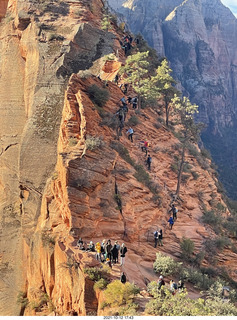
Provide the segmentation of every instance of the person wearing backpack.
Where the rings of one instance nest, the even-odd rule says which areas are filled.
[[[172,212],[173,216],[173,220],[176,221],[177,219],[177,214],[178,210],[174,205],[173,203],[172,206],[170,210],[169,209],[169,213]]]

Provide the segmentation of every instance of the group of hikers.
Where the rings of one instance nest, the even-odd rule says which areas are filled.
[[[181,278],[178,282],[178,284],[172,279],[171,278],[169,285],[169,289],[172,293],[174,296],[178,290],[179,292],[183,291],[185,289],[184,285],[184,282]],[[164,294],[163,288],[164,290],[165,284],[164,277],[161,275],[158,280],[157,285],[158,290],[163,292]]]
[[[112,265],[118,263],[118,259],[120,255],[120,266],[124,265],[125,260],[125,256],[127,252],[127,248],[123,242],[121,246],[120,246],[117,240],[112,245],[110,238],[109,240],[105,240],[105,238],[101,243],[97,241],[95,245],[93,242],[94,241],[90,241],[89,245],[80,238],[78,239],[77,245],[81,251],[82,250],[92,252],[96,252],[96,258],[99,262],[106,263],[112,268]]]

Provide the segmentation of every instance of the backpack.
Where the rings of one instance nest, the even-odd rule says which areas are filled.
[[[154,236],[156,238],[158,238],[158,233],[159,232],[155,231]]]

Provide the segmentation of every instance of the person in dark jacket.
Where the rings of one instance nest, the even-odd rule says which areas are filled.
[[[168,221],[171,231],[173,226],[174,225],[174,221],[172,216],[171,216]]]
[[[112,256],[112,260],[115,265],[117,261],[118,263],[118,251],[117,246],[115,243],[111,250]]]
[[[127,251],[127,249],[124,243],[122,243],[120,250],[121,263],[121,267],[124,263],[125,259],[125,255]]]
[[[163,237],[163,233],[161,228],[158,233],[158,244],[159,246],[163,246],[163,242],[162,241]]]
[[[77,245],[79,248],[80,250],[83,246],[83,242],[82,238],[79,238],[78,243],[77,241]]]
[[[158,284],[158,290],[159,290],[163,287],[161,286],[165,286],[165,282],[162,275],[159,277]]]
[[[124,272],[122,272],[120,279],[120,280],[124,285],[126,282],[126,276]]]
[[[110,262],[112,259],[112,255],[111,251],[112,249],[111,240],[108,240],[106,246],[105,247],[106,257],[109,258]]]
[[[149,172],[151,168],[151,165],[152,159],[150,155],[149,154],[146,161],[148,168]]]
[[[158,247],[157,246],[158,240],[158,231],[157,229],[154,233],[154,242],[155,240],[154,248]]]

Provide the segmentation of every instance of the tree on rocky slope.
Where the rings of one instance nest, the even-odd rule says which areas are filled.
[[[171,75],[173,69],[169,68],[168,62],[165,58],[159,67],[157,68],[155,76],[152,76],[149,82],[150,88],[149,90],[152,97],[157,99],[158,98],[163,97],[165,105],[166,125],[168,128],[169,124],[169,119],[170,111],[173,106],[171,102],[175,95],[179,95],[181,93],[173,86],[177,83],[176,82]]]
[[[145,95],[147,91],[146,82],[148,75],[149,62],[147,60],[149,55],[149,51],[145,52],[139,52],[130,56],[127,58],[125,66],[121,68],[120,73],[125,73],[127,76],[126,81],[132,85],[138,96],[138,108],[140,107],[141,101],[141,97]]]
[[[171,101],[171,102],[175,109],[178,115],[179,123],[181,126],[180,132],[181,136],[180,138],[181,144],[181,159],[178,171],[178,175],[176,191],[176,195],[178,196],[180,191],[181,180],[185,161],[185,154],[187,147],[188,143],[193,142],[198,142],[200,132],[202,128],[202,124],[197,124],[194,122],[193,115],[198,112],[198,106],[190,102],[189,98],[186,97],[180,98],[176,95]]]

